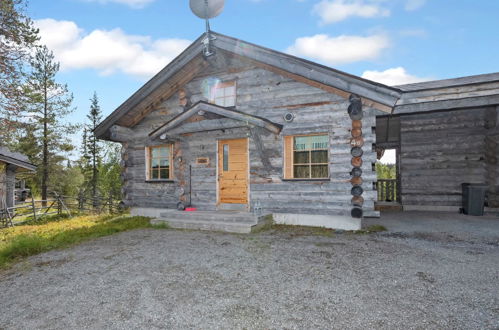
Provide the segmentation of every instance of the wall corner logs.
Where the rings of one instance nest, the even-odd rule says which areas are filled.
[[[348,113],[352,121],[351,139],[350,142],[352,159],[350,164],[354,167],[350,173],[351,177],[350,181],[352,185],[351,192],[353,196],[351,200],[352,207],[351,212],[351,216],[354,218],[363,218],[363,207],[364,199],[362,196],[363,192],[362,183],[363,183],[362,176],[362,171],[361,167],[363,162],[362,157],[363,153],[362,146],[365,144],[362,136],[362,120],[363,116],[362,103],[360,96],[352,93],[349,98],[350,104],[348,108]]]

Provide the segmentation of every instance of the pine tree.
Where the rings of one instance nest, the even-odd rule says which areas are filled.
[[[56,83],[56,76],[59,70],[59,63],[55,62],[53,53],[44,46],[37,49],[34,58],[31,63],[32,70],[28,76],[24,90],[26,109],[26,117],[29,118],[31,124],[36,128],[35,133],[36,137],[41,145],[41,161],[37,162],[39,166],[40,175],[42,200],[47,200],[49,180],[51,173],[50,168],[55,166],[65,158],[61,156],[61,152],[67,152],[73,149],[67,136],[77,127],[74,125],[63,123],[63,119],[73,111],[71,105],[73,98],[72,94],[68,91],[67,85]]]
[[[99,168],[102,159],[101,154],[102,149],[99,141],[93,132],[100,122],[102,118],[101,110],[99,104],[97,94],[98,93],[94,92],[93,96],[90,100],[91,102],[90,111],[87,117],[90,122],[87,127],[87,152],[90,157],[92,173],[91,180],[90,180],[92,195],[94,202],[94,204],[97,199],[98,191],[98,182]]]

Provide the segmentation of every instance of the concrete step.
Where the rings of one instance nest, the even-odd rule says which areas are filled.
[[[241,223],[232,223],[226,222],[191,220],[165,219],[157,218],[150,221],[153,224],[157,224],[165,222],[172,228],[181,229],[204,230],[209,231],[220,231],[234,233],[250,233],[253,226],[257,224]]]
[[[171,228],[182,229],[204,230],[211,231],[219,231],[235,233],[250,233],[254,229],[260,227],[269,220],[265,215],[260,216],[256,216],[250,213],[244,212],[234,212],[220,211],[216,212],[210,211],[202,211],[186,212],[173,210],[166,212],[161,212],[160,217],[151,220],[151,224],[156,224],[167,223]]]
[[[160,213],[160,218],[171,219],[187,220],[206,221],[227,222],[232,223],[252,223],[254,224],[258,222],[259,217],[247,212],[223,211],[196,211],[190,212],[174,210]]]

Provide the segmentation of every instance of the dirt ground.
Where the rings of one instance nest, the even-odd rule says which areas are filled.
[[[11,329],[41,328],[60,329],[84,328],[135,329],[161,328],[302,329],[325,329],[499,329],[499,232],[461,236],[442,232],[395,231],[364,235],[293,228],[283,229],[248,235],[172,230],[137,230],[95,240],[69,249],[54,251],[30,258],[11,269],[0,273],[0,328]]]

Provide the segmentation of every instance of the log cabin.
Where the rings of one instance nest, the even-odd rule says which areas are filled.
[[[172,227],[248,232],[259,224],[264,215],[272,214],[274,222],[351,230],[360,229],[362,217],[378,217],[380,212],[375,209],[377,201],[375,162],[380,148],[387,148],[387,141],[382,141],[377,152],[378,124],[383,125],[417,99],[409,94],[419,95],[416,87],[390,87],[296,57],[217,33],[202,35],[183,52],[99,124],[94,133],[98,138],[122,143],[123,193],[124,203],[131,208],[132,214],[148,216],[167,221]],[[176,211],[188,207],[196,212]],[[402,176],[401,183],[410,182]],[[212,54],[207,55],[206,46]]]
[[[28,172],[33,172],[36,170],[36,166],[30,163],[28,159],[25,155],[16,152],[12,152],[8,149],[4,147],[0,147],[0,210],[4,210],[10,207],[13,207],[15,203],[15,182],[17,174]]]

